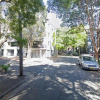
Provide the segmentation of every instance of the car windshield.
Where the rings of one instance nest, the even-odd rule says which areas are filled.
[[[96,61],[94,57],[83,56],[83,61]]]

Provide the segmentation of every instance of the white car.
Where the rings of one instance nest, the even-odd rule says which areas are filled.
[[[83,69],[95,70],[99,70],[99,65],[95,59],[95,57],[88,54],[84,54],[80,55],[80,56],[78,60],[78,64],[82,66]]]

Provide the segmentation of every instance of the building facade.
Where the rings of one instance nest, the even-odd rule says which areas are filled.
[[[17,57],[19,54],[19,48],[15,39],[10,38],[8,39],[7,40],[3,45],[1,49],[1,56],[6,57]]]
[[[43,36],[39,37],[34,40],[32,49],[31,56],[33,58],[41,58],[50,57],[55,54],[53,44],[52,46],[53,42],[53,33],[56,32],[56,28],[51,24],[49,20],[46,20],[45,26],[45,30],[42,29],[40,25],[38,28],[39,28],[39,31],[45,31],[45,36]],[[19,48],[16,40],[11,38],[9,38],[3,45],[0,51],[0,56],[7,57],[15,57],[19,56]],[[27,50],[28,52],[27,48],[23,48],[23,56],[26,57],[27,55]],[[41,15],[41,12],[38,16],[40,17],[37,19],[45,19],[41,17],[43,17],[43,15]],[[47,14],[47,19],[49,19],[48,16]]]

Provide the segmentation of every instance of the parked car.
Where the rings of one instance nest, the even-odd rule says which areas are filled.
[[[72,54],[72,53],[71,49],[69,52],[68,50],[68,54]]]
[[[99,65],[96,60],[94,56],[92,56],[89,54],[84,54],[80,55],[80,56],[78,60],[78,64],[82,66],[83,69],[95,70],[99,70]]]

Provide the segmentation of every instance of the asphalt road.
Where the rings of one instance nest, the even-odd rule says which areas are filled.
[[[11,59],[3,58],[0,57],[0,65],[6,64],[10,62]]]
[[[81,66],[77,65],[77,57],[69,56],[63,56],[58,62],[52,63],[50,64],[52,65],[39,65],[36,67],[31,67],[31,66],[24,70],[27,71],[32,72],[34,72],[30,74],[29,77],[25,83],[7,95],[3,100],[100,100],[100,72],[95,71],[91,71],[83,70],[82,71]],[[34,77],[34,73],[36,74]]]

